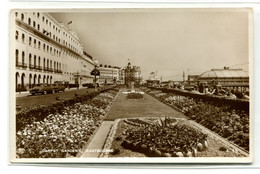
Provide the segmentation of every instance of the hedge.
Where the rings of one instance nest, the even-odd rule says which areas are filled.
[[[202,100],[202,101],[211,103],[215,105],[227,105],[235,109],[243,110],[249,112],[249,102],[248,100],[238,99],[225,98],[220,96],[211,95],[192,93],[192,92],[175,89],[162,88],[156,87],[150,87],[148,88],[156,90],[160,90],[164,93],[171,93],[188,97],[195,99],[197,99]]]

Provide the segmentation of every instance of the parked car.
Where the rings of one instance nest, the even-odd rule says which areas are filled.
[[[34,87],[31,89],[30,88],[30,92],[33,96],[34,95],[38,93],[43,94],[54,93],[53,89],[51,85],[47,84],[39,83],[41,84],[38,84]]]
[[[95,87],[93,83],[86,83],[81,86],[89,88],[94,88]],[[99,87],[99,84],[97,82],[96,86]]]
[[[61,84],[57,83],[55,83],[52,85],[53,91],[53,92],[57,93],[58,92],[64,92],[65,90],[65,86]]]

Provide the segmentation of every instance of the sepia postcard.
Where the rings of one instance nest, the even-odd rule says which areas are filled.
[[[31,9],[14,9],[10,10],[10,124],[10,162],[15,163],[253,163],[253,108],[252,104],[253,94],[253,8],[100,8],[70,9]]]

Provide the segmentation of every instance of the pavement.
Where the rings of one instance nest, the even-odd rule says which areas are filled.
[[[109,133],[112,125],[113,125],[113,121],[103,121],[101,125],[91,141],[81,156],[81,158],[87,158],[91,157],[98,158],[100,155]]]

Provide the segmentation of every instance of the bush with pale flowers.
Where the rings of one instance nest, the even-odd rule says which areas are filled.
[[[99,127],[105,115],[108,111],[111,103],[117,93],[108,91],[100,94],[95,97],[84,102],[78,103],[72,105],[64,106],[63,110],[60,113],[50,114],[42,120],[33,122],[24,126],[23,128],[17,131],[16,136],[16,146],[17,150],[16,153],[18,158],[61,158],[77,156],[75,155],[79,152],[82,152],[82,149],[96,129]]]

